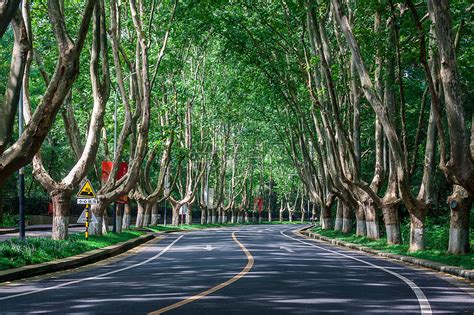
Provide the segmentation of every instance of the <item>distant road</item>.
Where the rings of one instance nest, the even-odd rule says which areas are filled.
[[[36,226],[32,226],[33,230],[29,229],[27,229],[26,234],[27,237],[51,237],[51,225],[38,225]],[[83,232],[85,231],[85,227],[79,226],[76,224],[72,225],[74,226],[69,227],[69,234],[73,234]],[[13,232],[15,233],[1,234],[0,235],[0,241],[2,241],[13,238],[17,238],[19,237],[19,233],[17,232]],[[42,231],[34,230],[35,227],[39,228],[43,229],[41,230]],[[47,230],[42,230],[45,229],[47,229],[45,228],[50,228]],[[2,228],[2,230],[6,230],[4,229]]]
[[[360,314],[371,313],[430,314],[435,313],[472,314],[474,310],[474,297],[465,289],[466,283],[429,271],[416,269],[412,267],[302,238],[291,232],[299,226],[289,225],[260,225],[206,230],[184,233],[168,234],[161,240],[146,244],[137,252],[91,266],[43,277],[0,286],[0,314],[30,313],[60,314],[69,313],[94,314],[144,314],[148,313],[185,314],[293,314],[343,313]]]

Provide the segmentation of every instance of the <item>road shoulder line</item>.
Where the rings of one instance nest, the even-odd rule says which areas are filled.
[[[407,284],[414,293],[415,294],[419,304],[421,312],[421,314],[430,315],[432,314],[431,306],[428,300],[423,292],[414,282],[402,275],[383,267],[355,257],[326,248],[295,238],[284,233],[284,231],[279,232],[284,236],[291,239],[304,244],[321,249],[322,250],[360,262],[383,271],[392,275],[398,278]]]
[[[389,253],[358,245],[326,237],[313,232],[307,231],[298,231],[298,234],[306,238],[311,238],[323,241],[331,244],[365,252],[376,256],[388,258],[418,266],[449,274],[469,280],[474,280],[474,271],[461,268],[427,260],[408,256]]]
[[[77,255],[34,265],[29,265],[4,271],[0,271],[0,285],[4,282],[13,281],[47,274],[76,268],[91,264],[106,259],[116,256],[143,244],[147,243],[156,237],[152,234],[147,234],[131,240],[103,248],[97,249]]]
[[[238,244],[241,249],[245,254],[247,258],[247,263],[245,267],[236,275],[230,279],[207,290],[170,305],[153,312],[147,313],[150,315],[155,315],[163,313],[180,307],[209,295],[237,281],[246,275],[252,268],[254,263],[254,259],[249,250],[238,240],[236,236],[236,232],[233,232],[232,235],[233,240]]]

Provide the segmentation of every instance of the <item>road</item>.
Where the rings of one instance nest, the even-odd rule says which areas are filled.
[[[168,234],[160,240],[148,243],[136,251],[105,262],[71,271],[0,286],[0,314],[29,313],[45,313],[50,314],[79,313],[102,314],[107,313],[134,314],[157,313],[176,314],[259,314],[375,313],[430,314],[435,313],[474,314],[474,298],[469,291],[469,284],[426,270],[416,269],[412,267],[306,239],[293,233],[298,226],[282,225],[261,225],[207,230],[185,233]]]
[[[51,231],[51,227],[49,224],[49,228],[48,230],[27,230],[25,234],[27,238],[28,237],[51,237],[52,232]],[[15,233],[1,234],[0,235],[0,241],[4,241],[13,238],[18,238],[20,233],[16,232]],[[73,234],[80,233],[85,231],[85,228],[81,226],[81,228],[75,225],[70,227],[69,228],[68,230],[69,234]],[[38,226],[42,228],[44,227],[48,227],[48,226],[44,225],[45,226]]]

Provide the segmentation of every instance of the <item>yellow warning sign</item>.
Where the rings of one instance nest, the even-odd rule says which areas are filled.
[[[95,198],[96,196],[95,192],[89,180],[86,180],[79,192],[77,193],[76,197],[79,198],[89,199],[90,198]]]

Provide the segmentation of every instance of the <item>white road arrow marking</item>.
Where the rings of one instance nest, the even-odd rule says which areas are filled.
[[[208,251],[212,251],[215,247],[212,246],[212,245],[208,245],[204,248]]]
[[[280,249],[283,249],[291,253],[295,252],[293,250],[288,248],[284,246],[280,246]]]

